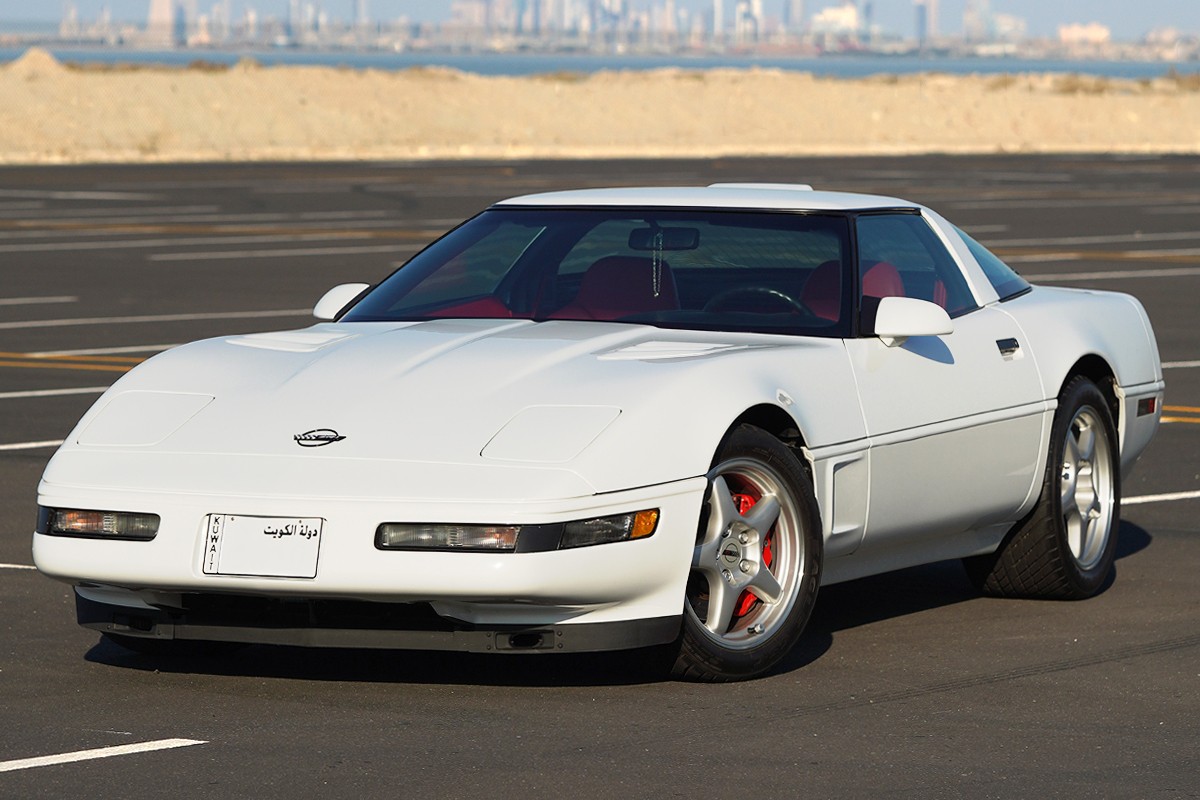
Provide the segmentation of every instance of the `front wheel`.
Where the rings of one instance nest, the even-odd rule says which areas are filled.
[[[710,485],[692,562],[679,653],[672,670],[674,677],[704,681],[731,681],[759,676],[780,661],[794,646],[806,626],[817,595],[821,564],[821,521],[812,486],[796,456],[777,439],[759,428],[742,424],[726,439],[708,476]]]
[[[1098,593],[1108,578],[1115,558],[1120,502],[1118,439],[1106,399],[1094,382],[1078,376],[1063,390],[1053,422],[1047,468],[1039,501],[1032,512],[1011,530],[996,553],[965,559],[968,574],[980,590],[993,596],[1059,599],[1083,599]]]

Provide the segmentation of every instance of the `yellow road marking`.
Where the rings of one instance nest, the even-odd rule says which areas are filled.
[[[1200,407],[1169,405],[1163,405],[1163,411],[1174,412],[1193,413],[1200,414]]]
[[[109,363],[135,365],[141,363],[146,360],[145,358],[104,356],[34,356],[30,359],[53,361],[63,361],[93,363]]]
[[[28,360],[22,361],[8,361],[0,360],[0,367],[46,369],[96,371],[127,372],[132,369],[132,365],[85,364]]]
[[[110,363],[136,365],[147,359],[138,357],[94,356],[81,355],[77,356],[57,355],[33,355],[25,353],[0,351],[0,358],[14,360],[49,361],[63,361],[93,363]]]
[[[1179,417],[1164,416],[1160,419],[1164,423],[1175,423],[1196,424],[1200,424],[1200,418],[1191,418]]]

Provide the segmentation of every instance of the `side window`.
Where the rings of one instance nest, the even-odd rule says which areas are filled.
[[[1024,293],[1032,288],[1030,284],[1000,259],[956,226],[955,230],[984,272],[986,277],[996,291],[1001,301],[1007,300]]]
[[[958,265],[934,232],[920,216],[915,214],[863,214],[856,219],[861,291],[866,297],[904,296],[933,302],[943,307],[953,317],[977,308],[974,299]]]

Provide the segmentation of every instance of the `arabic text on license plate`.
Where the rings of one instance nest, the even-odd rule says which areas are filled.
[[[211,514],[207,521],[203,567],[204,574],[275,577],[312,578],[316,576],[317,561],[324,519],[318,518],[286,518]]]

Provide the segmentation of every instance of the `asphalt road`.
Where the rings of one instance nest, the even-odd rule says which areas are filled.
[[[561,797],[1178,797],[1200,795],[1200,524],[1200,335],[1200,158],[1010,157],[664,162],[0,168],[0,797]],[[501,658],[253,647],[222,659],[157,661],[129,654],[75,625],[70,589],[29,570],[36,482],[54,447],[102,390],[132,364],[169,345],[209,336],[305,325],[311,304],[334,283],[377,280],[436,233],[502,196],[556,188],[630,184],[700,184],[720,180],[784,180],[909,197],[929,204],[994,247],[1035,281],[1133,292],[1151,312],[1167,368],[1169,421],[1128,481],[1116,579],[1098,598],[1077,604],[979,599],[952,562],[823,589],[807,639],[774,675],[750,683],[715,686],[650,681],[623,656]],[[198,744],[17,770],[18,760],[177,738]]]

